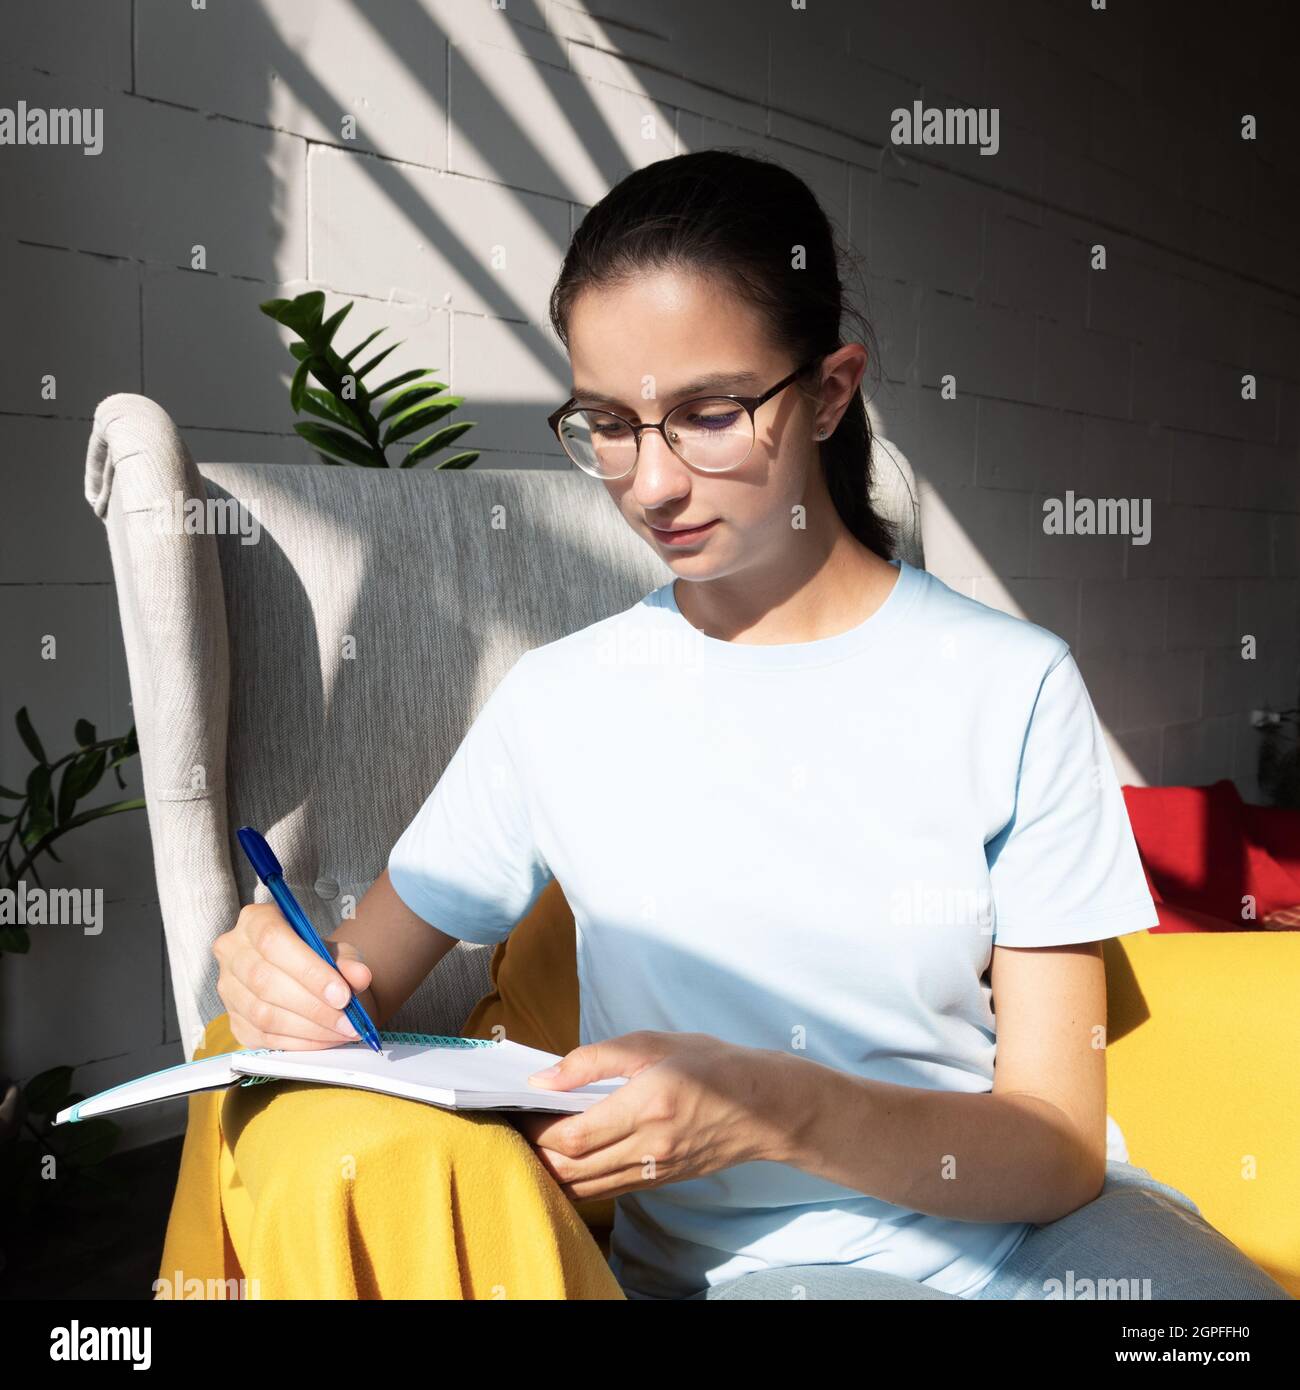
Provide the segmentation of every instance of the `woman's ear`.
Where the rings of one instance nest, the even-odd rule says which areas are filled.
[[[819,392],[822,404],[819,414],[820,420],[819,428],[824,427],[828,435],[833,432],[843,414],[859,391],[869,359],[867,348],[859,343],[849,343],[827,356],[822,363],[822,380]]]

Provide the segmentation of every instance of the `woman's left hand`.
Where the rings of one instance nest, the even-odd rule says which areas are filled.
[[[774,1157],[781,1145],[780,1074],[790,1059],[776,1051],[736,1046],[707,1034],[640,1031],[579,1047],[565,1055],[553,1073],[530,1078],[539,1089],[564,1090],[620,1075],[631,1079],[585,1112],[559,1116],[542,1112],[524,1112],[510,1115],[570,1200],[607,1197],[712,1173],[741,1163]]]

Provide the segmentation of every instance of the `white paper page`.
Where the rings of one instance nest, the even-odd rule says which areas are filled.
[[[239,1051],[200,1059],[161,1070],[108,1089],[58,1112],[53,1122],[58,1125],[199,1091],[224,1087],[242,1081],[244,1073],[235,1069],[234,1060],[249,1054]]]
[[[559,1055],[505,1041],[484,1046],[441,1047],[403,1043],[386,1043],[381,1054],[360,1043],[309,1051],[272,1050],[246,1053],[240,1058],[239,1069],[246,1074],[350,1084],[457,1108],[530,1108],[580,1112],[625,1084],[628,1078],[613,1078],[565,1091],[551,1091],[528,1085],[528,1075],[560,1061]]]

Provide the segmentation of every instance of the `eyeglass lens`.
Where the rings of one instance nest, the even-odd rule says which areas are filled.
[[[670,414],[663,426],[671,449],[692,466],[707,471],[723,471],[737,466],[748,455],[753,443],[753,424],[749,413],[737,403],[722,397],[689,401]],[[626,423],[615,416],[597,410],[575,410],[561,420],[561,438],[572,459],[586,471],[600,477],[619,477],[631,471],[637,456],[636,434]]]

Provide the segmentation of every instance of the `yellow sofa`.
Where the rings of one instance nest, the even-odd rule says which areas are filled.
[[[1191,1197],[1207,1220],[1296,1298],[1300,1293],[1300,932],[1289,931],[1138,932],[1105,942],[1108,991],[1108,1111],[1122,1128],[1132,1162]]]

